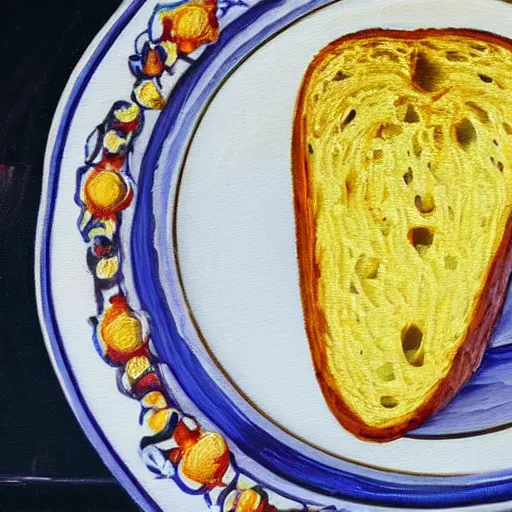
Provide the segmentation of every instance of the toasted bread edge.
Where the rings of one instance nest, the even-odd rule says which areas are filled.
[[[395,30],[381,29],[370,29],[343,36],[329,44],[316,55],[304,75],[295,107],[292,137],[292,177],[293,181],[297,255],[299,267],[300,286],[305,325],[317,379],[330,410],[343,427],[361,439],[376,442],[388,442],[401,437],[409,431],[419,426],[429,417],[448,403],[479,366],[493,328],[503,306],[507,286],[512,269],[512,216],[508,219],[503,238],[490,266],[489,271],[465,339],[458,349],[449,372],[433,389],[419,408],[389,428],[378,428],[367,425],[344,400],[329,372],[325,349],[326,320],[323,311],[318,304],[318,290],[319,264],[315,256],[316,226],[310,198],[309,174],[305,134],[306,128],[303,117],[304,100],[314,71],[324,58],[339,48],[346,41],[384,36],[399,39],[417,40],[432,36],[456,35],[499,45],[512,52],[512,41],[494,34],[472,29],[440,29]]]

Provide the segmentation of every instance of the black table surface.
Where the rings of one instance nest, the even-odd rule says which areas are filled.
[[[81,430],[66,400],[51,366],[44,344],[37,316],[34,281],[34,238],[40,196],[45,146],[55,108],[72,70],[92,39],[119,5],[120,0],[24,0],[0,0],[0,326],[0,511],[134,511],[138,509],[126,492],[118,485]]]

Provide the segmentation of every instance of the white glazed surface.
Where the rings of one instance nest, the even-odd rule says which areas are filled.
[[[112,446],[148,494],[164,510],[181,510],[185,512],[197,512],[199,507],[206,507],[200,498],[187,495],[175,488],[174,483],[166,480],[157,480],[141,461],[138,448],[143,431],[138,422],[140,408],[138,403],[120,394],[115,384],[115,371],[103,362],[94,348],[88,319],[96,313],[92,277],[86,265],[86,247],[78,231],[76,222],[79,212],[73,197],[76,184],[76,170],[83,164],[85,141],[96,125],[102,120],[114,101],[129,98],[133,80],[128,68],[127,59],[132,52],[135,37],[145,29],[156,2],[152,0],[144,4],[111,47],[92,78],[77,108],[71,125],[62,160],[51,240],[51,278],[57,322],[73,372],[89,409]],[[79,74],[104,36],[130,2],[126,1],[93,41],[71,76],[57,109],[49,136],[45,164],[45,181],[43,189],[36,252],[41,245],[42,221],[45,208],[51,154],[65,104]],[[52,353],[48,336],[41,318],[47,344],[54,367],[68,397],[69,396]],[[136,147],[143,152],[151,130],[149,122]],[[41,312],[41,284],[37,282],[39,311]],[[74,411],[80,417],[80,406],[70,401]],[[104,459],[112,472],[116,475],[116,466]],[[36,277],[41,273],[36,261]]]
[[[364,3],[346,0],[323,10],[299,23],[259,51],[228,81],[210,109],[195,140],[186,167],[179,221],[180,260],[188,296],[210,347],[235,382],[264,412],[299,436],[332,452],[377,464],[408,469],[462,471],[507,467],[507,432],[479,439],[480,446],[446,442],[418,449],[407,440],[398,442],[397,457],[389,447],[368,447],[344,433],[328,412],[312,372],[298,296],[288,155],[292,108],[300,78],[313,54],[331,40],[351,30],[393,22],[393,26],[410,28],[414,11],[418,25],[438,24],[469,25],[502,33],[506,26],[512,27],[510,6],[489,0],[443,3],[372,1]],[[156,1],[147,1],[110,48],[78,104],[65,145],[51,237],[51,277],[57,321],[78,386],[101,429],[140,484],[163,510],[194,512],[207,509],[202,498],[185,495],[170,481],[156,479],[139,458],[138,443],[145,431],[138,425],[139,405],[117,392],[114,370],[102,361],[94,349],[87,319],[95,313],[93,282],[85,261],[85,247],[76,227],[78,209],[73,200],[76,169],[83,164],[83,146],[87,137],[115,100],[128,98],[133,80],[125,63],[137,34],[144,30]],[[97,37],[73,74],[60,102],[49,138],[45,180],[48,180],[49,160],[64,104],[81,69],[113,20]],[[154,121],[152,117],[138,141],[134,161],[140,160]],[[491,505],[477,510],[510,510],[505,506]],[[38,229],[38,248],[41,243],[42,225]],[[41,202],[45,211],[46,185]],[[283,364],[291,354],[291,363]]]
[[[411,1],[395,2],[347,0],[322,9],[299,22],[266,44],[237,69],[222,87],[206,112],[192,143],[183,173],[178,212],[178,255],[185,289],[193,314],[210,349],[235,384],[265,415],[296,436],[332,453],[368,464],[401,471],[442,474],[487,472],[512,467],[512,453],[504,448],[512,441],[512,430],[457,440],[421,440],[403,439],[387,444],[374,444],[360,441],[342,429],[327,407],[314,375],[308,343],[304,330],[297,271],[290,163],[290,141],[294,104],[302,77],[313,56],[328,43],[344,34],[366,28],[471,27],[512,37],[512,8],[503,3],[491,0],[451,1]]]

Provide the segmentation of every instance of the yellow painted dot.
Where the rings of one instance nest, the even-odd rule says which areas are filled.
[[[120,122],[124,123],[128,123],[133,121],[139,116],[140,112],[140,107],[135,103],[131,103],[129,106],[118,109],[114,111],[114,115]]]
[[[209,15],[203,6],[185,5],[175,19],[174,28],[177,38],[190,39],[200,38],[208,33],[210,29]]]
[[[157,88],[153,81],[143,81],[139,86],[135,88],[134,92],[137,100],[139,104],[149,109],[158,110],[162,110],[166,103],[165,99]]]
[[[226,443],[223,437],[219,433],[209,432],[204,435],[189,449],[185,452],[182,462],[182,472],[189,479],[202,485],[209,484],[214,484],[220,481],[229,465],[229,451]]]
[[[110,279],[114,277],[117,273],[119,269],[119,261],[117,256],[109,258],[101,258],[98,262],[96,268],[96,276],[100,279]]]
[[[109,130],[105,135],[103,139],[103,145],[105,149],[111,153],[117,153],[123,144],[125,144],[126,140],[118,135],[115,130]]]
[[[178,48],[176,43],[171,41],[164,41],[159,44],[164,50],[166,54],[165,66],[169,67],[174,64],[177,59],[178,55]]]
[[[131,381],[135,381],[149,368],[151,364],[148,358],[144,356],[137,356],[128,360],[125,367],[125,371],[128,377]]]
[[[165,25],[167,21],[170,26],[170,32],[166,35],[177,43],[179,52],[189,53],[193,51],[204,44],[216,41],[219,34],[219,30],[215,12],[216,6],[212,3],[191,0],[185,4],[172,10],[166,10],[160,13],[160,22]]]
[[[238,498],[236,507],[235,512],[257,512],[261,504],[261,496],[257,492],[252,489],[246,489],[240,493]]]
[[[107,347],[116,351],[116,352],[124,354],[136,351],[143,346],[142,327],[140,320],[129,312],[123,312],[101,325],[101,333],[103,341]]]
[[[86,181],[84,192],[86,206],[88,210],[95,212],[99,211],[105,213],[110,213],[126,198],[127,192],[127,186],[122,177],[117,172],[109,170],[104,170],[92,174],[90,178]]]
[[[142,402],[145,407],[150,407],[154,409],[163,409],[167,407],[167,403],[165,398],[161,392],[157,391],[152,391],[147,394],[143,397]]]
[[[161,409],[163,410],[151,411],[148,414],[147,424],[151,430],[155,433],[159,433],[166,427],[169,419],[172,414],[172,409]]]

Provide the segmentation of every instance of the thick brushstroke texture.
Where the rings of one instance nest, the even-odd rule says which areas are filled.
[[[444,489],[427,485],[411,487],[398,485],[388,486],[388,493],[378,495],[379,501],[398,502],[411,498],[413,504],[430,503],[440,507],[445,503],[458,503],[477,502],[510,498],[512,490],[506,474],[492,482],[480,484],[471,489],[466,488],[469,483],[477,484],[477,480],[464,478],[445,480],[447,485]],[[112,461],[115,457],[105,439],[101,439],[101,433],[97,424],[90,418],[82,397],[74,389],[75,384],[59,335],[56,320],[51,313],[51,309],[46,308],[45,313],[49,325],[51,325],[52,343],[62,366],[67,389],[73,401],[80,409],[79,414],[87,426],[88,433],[102,444],[103,454]],[[290,17],[284,17],[275,23],[270,19],[268,30],[258,36],[233,57],[232,65],[249,52],[262,40],[294,19],[327,2],[312,2],[309,6],[292,12]],[[356,477],[333,471],[326,482],[327,488],[334,486],[335,492],[347,492],[350,496],[361,493],[363,489],[369,490],[367,482]],[[308,480],[308,474],[315,471],[314,466],[304,466],[305,460],[300,461],[297,467],[290,451],[283,451],[282,457],[278,457],[280,472],[285,470],[293,480],[304,479]],[[162,141],[167,132],[162,127],[172,126],[172,121],[186,99],[186,94],[178,98],[177,104],[167,110],[167,119],[161,123],[154,147],[147,160],[147,164],[155,164]],[[237,31],[241,32],[262,14],[268,14],[272,6],[267,4],[243,18],[240,23],[235,23],[233,28]],[[43,290],[51,308],[51,290],[47,288],[49,281],[47,253],[49,247],[45,244],[43,258]],[[231,409],[227,409],[225,419],[226,423],[225,428],[233,434],[233,438],[237,440],[251,433],[251,429],[231,431],[233,417]],[[60,170],[58,153],[52,161],[52,171],[51,182],[55,185]],[[141,216],[139,227],[144,230],[152,225],[152,214]],[[145,185],[149,190],[152,179],[151,173],[156,169],[146,167]],[[309,478],[317,487],[323,488],[322,479],[316,473]],[[65,139],[69,125],[63,123],[58,137],[61,142]],[[190,86],[194,83],[194,77],[189,73],[182,84]],[[50,205],[54,203],[56,191],[54,187],[49,191]],[[196,69],[199,73],[211,62],[207,59]],[[151,208],[151,201],[146,194],[143,208]],[[188,373],[192,366],[199,363],[193,359],[184,359],[192,364],[185,369]],[[149,276],[155,269],[140,274],[143,279]],[[152,258],[156,255],[151,250],[142,252]],[[149,245],[153,242],[150,238],[141,237],[143,241]],[[75,97],[79,97],[82,89],[78,88],[74,91]],[[385,490],[387,485],[372,488],[374,490]],[[170,361],[172,366],[184,360]],[[249,445],[247,452],[251,453],[255,448]],[[252,440],[258,445],[258,438],[253,436]],[[161,290],[150,287],[149,292]],[[201,388],[194,388],[190,391],[201,391]],[[163,296],[159,296],[155,302],[161,301]],[[230,37],[234,36],[236,32],[231,32]],[[167,343],[169,339],[160,341]],[[201,374],[201,378],[209,378]],[[269,453],[263,456],[273,456]],[[209,87],[214,87],[216,82]],[[118,461],[114,464],[122,464]]]
[[[445,506],[449,504],[476,503],[480,500],[501,499],[512,494],[512,487],[507,476],[502,481],[493,480],[468,488],[469,481],[466,477],[444,478],[445,486],[438,486],[428,478],[419,478],[418,485],[402,484],[399,475],[393,484],[379,483],[377,479],[358,476],[311,459],[270,436],[247,418],[211,379],[177,329],[176,320],[170,313],[159,278],[158,270],[159,260],[157,249],[168,254],[167,246],[154,246],[155,221],[160,218],[153,210],[152,188],[155,172],[165,172],[170,183],[180,164],[160,154],[164,140],[174,135],[173,154],[179,154],[186,145],[190,132],[202,110],[205,101],[212,95],[224,76],[235,68],[240,59],[251,54],[264,40],[298,16],[298,12],[292,12],[290,17],[282,17],[277,23],[270,20],[266,31],[248,39],[241,47],[226,55],[225,47],[231,38],[238,34],[271,6],[261,3],[225,30],[216,45],[205,52],[194,70],[184,75],[158,121],[143,162],[139,179],[139,191],[133,228],[132,257],[138,261],[135,275],[142,304],[154,321],[153,340],[159,354],[170,367],[180,384],[201,410],[212,419],[222,417],[222,430],[250,457],[299,485],[334,496],[346,496],[363,501],[376,500],[380,503],[393,504],[405,503],[409,506]],[[219,72],[206,84],[201,81],[201,75],[213,67],[220,55],[225,63]],[[197,87],[202,89],[200,100],[192,105],[187,105],[190,90]],[[378,472],[363,470],[370,475],[377,476]],[[309,5],[309,10],[324,3]],[[180,113],[180,126],[175,124]],[[168,202],[176,199],[168,196]]]
[[[502,76],[507,83],[512,46],[508,39],[468,29],[420,29],[413,31],[372,29],[344,36],[325,47],[309,65],[298,96],[293,133],[292,154],[298,253],[305,323],[318,380],[331,411],[342,425],[358,437],[374,441],[391,441],[414,429],[446,405],[478,367],[503,303],[512,265],[512,183],[510,171],[511,146],[508,125],[510,110],[505,94],[489,75]],[[340,70],[348,77],[343,80],[332,80]]]

